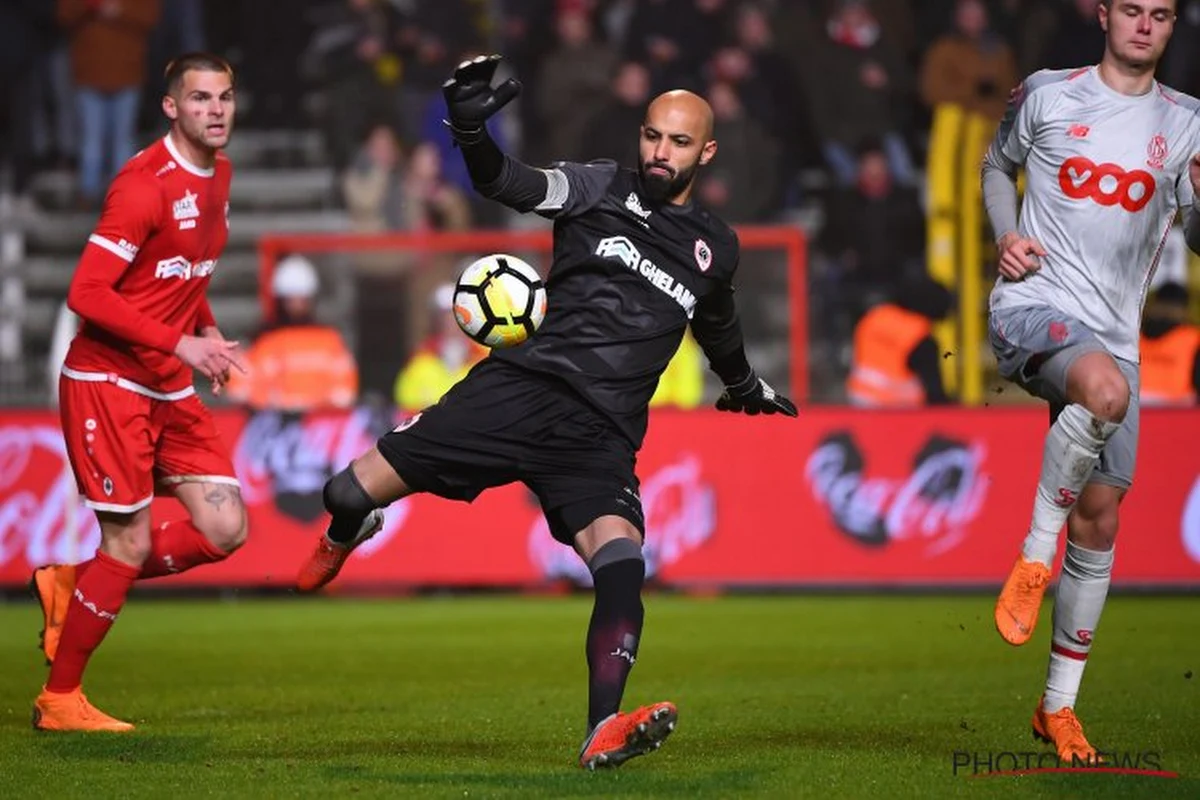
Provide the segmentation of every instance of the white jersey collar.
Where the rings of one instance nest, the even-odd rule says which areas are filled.
[[[202,168],[190,162],[180,153],[175,144],[169,132],[164,138],[165,145],[171,155],[181,168],[194,175],[201,177],[213,177],[216,168]]]

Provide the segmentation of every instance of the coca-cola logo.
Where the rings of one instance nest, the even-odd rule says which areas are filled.
[[[377,437],[391,428],[391,421],[367,408],[359,408],[348,413],[303,415],[273,411],[263,411],[250,417],[234,449],[234,466],[242,486],[243,498],[247,504],[273,502],[280,512],[304,523],[315,521],[324,511],[322,493],[326,481],[372,445]]]
[[[325,513],[322,494],[326,481],[373,445],[378,436],[393,428],[394,421],[385,413],[366,406],[348,412],[302,415],[288,412],[262,411],[249,418],[234,448],[233,458],[244,501],[249,505],[271,503],[282,513],[303,523],[313,522]],[[367,559],[383,548],[401,529],[408,515],[409,502],[403,499],[386,507],[384,527],[369,540],[355,550],[354,557]]]
[[[99,543],[99,526],[94,514],[81,503],[67,459],[61,431],[56,425],[0,425],[0,567],[22,559],[30,567],[51,563],[77,563],[95,550]]]
[[[647,577],[654,575],[663,567],[676,562],[686,554],[700,547],[716,530],[716,493],[714,487],[701,476],[701,461],[694,454],[686,453],[652,473],[642,482],[640,490],[646,533],[643,549]],[[591,576],[587,567],[575,552],[552,539],[545,518],[538,514],[528,537],[530,558],[541,574],[548,579],[567,578],[581,585],[591,585]]]
[[[952,549],[965,537],[967,524],[976,518],[982,506],[990,479],[982,470],[986,449],[978,442],[968,444],[934,434],[915,456],[911,470],[906,476],[884,477],[867,477],[866,461],[852,434],[847,431],[838,431],[824,437],[806,463],[806,477],[816,498],[830,513],[837,528],[861,544],[877,548],[903,539],[924,542],[926,555],[934,556]]]

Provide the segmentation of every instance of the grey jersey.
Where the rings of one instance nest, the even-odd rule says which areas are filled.
[[[1137,362],[1141,310],[1149,283],[1178,210],[1194,202],[1187,161],[1200,149],[1200,102],[1155,83],[1150,92],[1136,97],[1120,94],[1102,82],[1095,66],[1081,69],[1036,72],[1015,91],[985,160],[986,165],[1014,175],[1018,165],[1026,168],[1026,189],[1020,212],[1018,231],[1039,241],[1047,252],[1038,271],[1017,282],[999,279],[989,299],[992,309],[1048,304],[1086,324],[1114,356]]]

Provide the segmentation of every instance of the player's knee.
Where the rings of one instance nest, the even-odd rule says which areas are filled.
[[[150,556],[152,547],[149,515],[143,515],[139,518],[132,518],[127,515],[114,515],[101,513],[102,544],[101,550],[122,563],[138,566],[142,565]]]
[[[587,563],[589,570],[593,575],[604,567],[617,562],[635,560],[644,563],[644,556],[641,544],[637,541],[627,536],[621,536],[605,543],[597,549]]]
[[[1089,382],[1086,388],[1084,406],[1093,416],[1104,422],[1120,423],[1128,412],[1131,396],[1129,384],[1119,371],[1111,370],[1095,376]]]
[[[326,482],[323,492],[323,499],[326,510],[333,516],[355,517],[362,518],[379,506],[365,490],[351,468],[347,467]]]
[[[194,520],[196,526],[210,543],[227,554],[234,552],[244,544],[248,536],[248,516],[239,491],[236,487],[222,487],[227,496],[225,502],[202,517]]]

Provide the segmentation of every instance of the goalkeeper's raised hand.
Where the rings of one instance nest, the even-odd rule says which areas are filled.
[[[780,413],[790,417],[796,417],[798,412],[793,402],[786,397],[778,393],[764,381],[752,373],[746,380],[735,386],[728,387],[716,402],[716,408],[720,410],[751,415]]]
[[[462,62],[456,69],[452,77],[443,83],[442,89],[447,105],[450,128],[456,139],[468,140],[481,134],[486,121],[521,93],[521,83],[511,77],[493,89],[491,83],[501,59],[500,55],[489,55]]]

